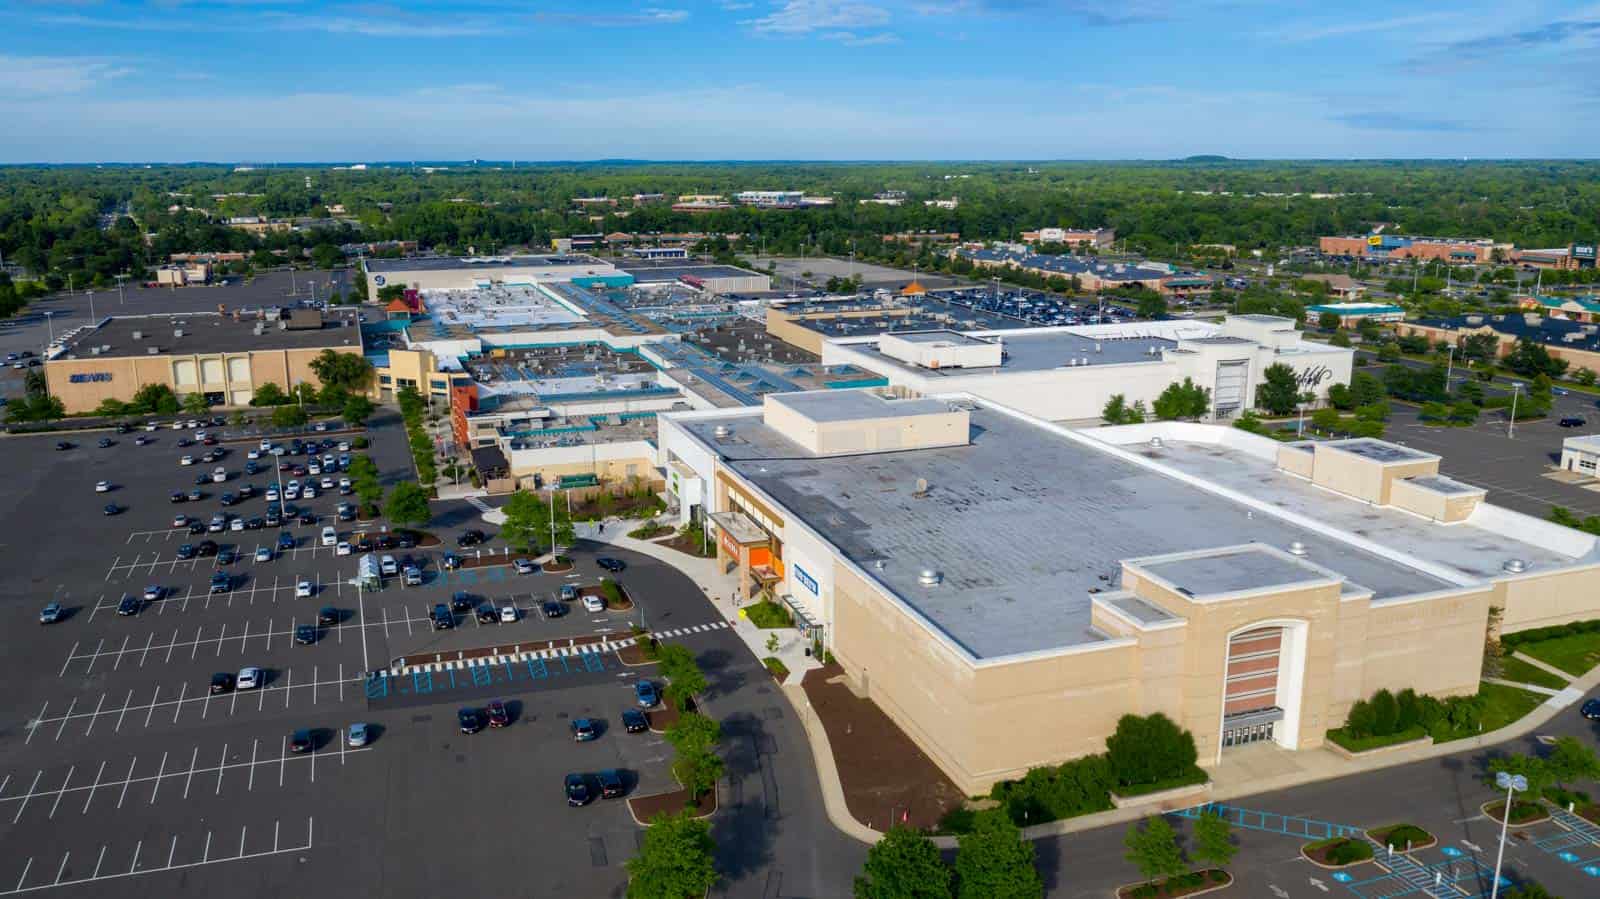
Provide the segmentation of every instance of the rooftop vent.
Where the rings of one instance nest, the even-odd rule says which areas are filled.
[[[1508,573],[1520,573],[1525,572],[1528,568],[1528,561],[1521,559],[1513,558],[1505,561],[1502,565],[1502,569]]]
[[[143,336],[142,331],[136,330],[131,332],[131,338],[136,341],[141,340]]]
[[[886,560],[880,558],[880,559],[875,560],[874,565],[875,569],[881,571],[886,568]]]
[[[1301,541],[1296,540],[1287,545],[1287,551],[1291,554],[1297,556],[1305,556],[1308,551],[1307,546]]]
[[[1149,444],[1150,448],[1155,449],[1159,449],[1163,447],[1164,443],[1161,437],[1157,436],[1150,437]]]
[[[941,583],[943,576],[941,572],[931,569],[923,569],[918,576],[919,583],[925,586],[935,586]]]
[[[184,332],[182,328],[175,328],[173,334],[174,338],[180,338],[184,336]]]
[[[918,478],[915,486],[914,495],[918,497],[922,497],[927,495],[929,488],[928,481],[924,478]]]
[[[160,348],[156,346],[148,346],[147,349],[147,354],[152,355],[159,354]]]
[[[732,430],[726,425],[721,425],[719,424],[714,427],[713,433],[716,438],[725,438],[731,436]]]

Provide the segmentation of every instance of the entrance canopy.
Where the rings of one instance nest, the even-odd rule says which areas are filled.
[[[724,538],[740,546],[748,547],[769,546],[771,538],[768,533],[742,512],[735,510],[710,514],[709,517]]]

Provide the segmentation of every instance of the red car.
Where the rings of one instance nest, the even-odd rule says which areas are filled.
[[[505,727],[510,724],[509,714],[503,701],[496,700],[489,703],[487,710],[490,727],[495,728]]]

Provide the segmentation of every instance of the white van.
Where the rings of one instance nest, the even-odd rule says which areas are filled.
[[[380,561],[380,571],[383,576],[392,576],[398,574],[398,566],[396,560],[391,555],[384,555]]]
[[[326,526],[322,529],[321,536],[321,546],[334,546],[338,543],[337,534],[335,528],[331,526]]]

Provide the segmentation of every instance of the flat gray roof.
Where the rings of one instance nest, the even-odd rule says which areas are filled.
[[[834,391],[808,392],[768,395],[768,401],[781,404],[813,420],[832,422],[941,413],[949,411],[950,407],[946,402],[928,398],[888,399],[869,389],[847,389]]]
[[[937,330],[902,332],[891,332],[894,337],[908,342],[923,344],[946,343],[968,345],[988,345],[994,341],[968,335],[952,329],[935,329]]]
[[[1486,492],[1484,488],[1480,488],[1442,475],[1430,475],[1409,478],[1405,480],[1429,490],[1444,495],[1463,495]]]
[[[367,258],[364,263],[368,273],[407,272],[445,270],[490,270],[510,268],[531,268],[586,265],[599,265],[611,269],[611,265],[594,257],[583,254],[565,254],[561,255],[527,255],[492,257],[412,257],[397,259]]]
[[[691,276],[703,279],[769,277],[765,274],[733,266],[712,264],[703,265],[662,263],[648,260],[618,260],[616,268],[633,276],[638,283],[649,283],[676,280],[683,276]]]
[[[1346,452],[1384,464],[1419,461],[1438,457],[1434,455],[1397,444],[1373,438],[1349,438],[1349,439],[1330,441],[1320,445]]]
[[[968,445],[838,457],[816,457],[748,414],[682,420],[682,426],[723,456],[728,465],[837,547],[840,553],[978,659],[1095,643],[1106,638],[1090,628],[1092,596],[1118,589],[1122,559],[1256,542],[1282,546],[1299,539],[1311,548],[1313,561],[1385,597],[1441,590],[1450,583],[1396,560],[1372,553],[1235,502],[1181,479],[975,403]],[[943,583],[929,588],[918,581],[919,571],[931,568],[943,573]],[[1319,504],[1368,507],[1317,490]],[[719,441],[712,433],[718,424],[730,424],[733,436]],[[928,481],[927,495],[914,496],[918,478]],[[1443,529],[1411,519],[1408,527]],[[1495,565],[1507,554],[1498,548],[1492,557]],[[825,398],[843,391],[806,395]],[[1290,479],[1269,470],[1268,478]]]
[[[1218,552],[1136,561],[1137,567],[1166,582],[1179,592],[1192,597],[1200,598],[1329,579],[1328,573],[1291,556],[1284,556],[1260,546],[1245,546]]]
[[[1105,597],[1104,601],[1126,615],[1145,625],[1181,620],[1164,609],[1132,594]]]
[[[235,321],[232,316],[213,313],[195,313],[113,317],[100,327],[82,332],[66,345],[65,355],[56,358],[94,358],[92,348],[110,346],[97,354],[104,357],[147,356],[152,346],[160,350],[156,355],[230,353],[253,351],[329,347],[362,347],[357,312],[324,312],[321,329],[282,329],[277,321],[264,321],[251,317]],[[253,332],[259,324],[264,332],[258,336]],[[184,334],[180,337],[174,335],[179,329]]]
[[[1091,365],[1161,362],[1161,351],[1177,348],[1177,341],[1159,337],[1138,337],[1096,338],[1066,331],[1001,336],[1006,358],[999,367],[1000,371],[1042,371],[1082,364],[1084,358]],[[889,364],[924,375],[958,378],[964,375],[993,374],[994,367],[930,369],[904,362],[882,353],[875,343],[852,346]],[[905,332],[890,332],[897,337],[906,337]]]

